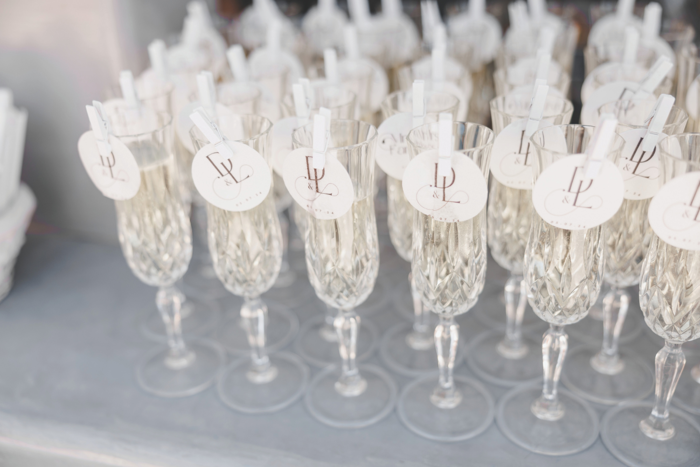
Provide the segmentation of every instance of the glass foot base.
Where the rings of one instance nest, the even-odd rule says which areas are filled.
[[[533,382],[541,380],[543,370],[542,363],[541,344],[524,336],[522,342],[528,351],[518,359],[507,358],[498,351],[498,345],[504,338],[504,333],[499,331],[489,331],[478,336],[472,343],[467,353],[467,362],[470,369],[480,378],[492,384],[505,387],[510,387],[527,382]]]
[[[504,289],[505,285],[497,283],[486,284],[478,302],[471,311],[482,324],[490,328],[505,332],[506,324],[506,319]],[[523,333],[544,333],[549,326],[535,314],[528,305],[523,315],[522,326]]]
[[[620,356],[623,363],[622,371],[613,375],[599,373],[591,365],[591,360],[598,352],[600,348],[581,346],[572,350],[566,357],[566,362],[562,374],[562,382],[570,390],[584,399],[601,404],[612,405],[625,401],[642,399],[651,393],[654,388],[654,374],[651,366],[641,359],[622,352]]]
[[[195,263],[194,261],[181,281],[181,290],[187,297],[196,297],[208,300],[214,300],[228,296],[231,293],[225,288],[216,275],[211,263],[199,261]]]
[[[321,331],[325,323],[325,317],[321,314],[304,323],[294,343],[294,349],[296,353],[312,366],[322,368],[334,364],[340,364],[341,360],[337,340],[326,340],[322,335]],[[358,333],[356,352],[358,361],[366,360],[374,353],[378,340],[378,330],[372,322],[366,319],[362,319]]]
[[[219,323],[221,318],[220,307],[215,301],[208,301],[188,296],[182,306],[181,313],[182,318],[181,323],[183,335],[189,338],[195,338],[202,337],[210,333]],[[149,339],[163,343],[167,342],[167,338],[165,330],[165,326],[161,316],[154,306],[154,310],[150,311],[141,324],[140,329],[143,335]]]
[[[648,417],[653,407],[652,402],[632,402],[622,404],[609,410],[602,419],[601,438],[604,444],[613,456],[627,465],[633,467],[695,467],[700,465],[700,426],[688,415],[675,409],[670,410],[670,420],[675,429],[675,435],[667,440],[661,441],[650,438],[644,434],[639,427],[640,422]]]
[[[594,318],[589,315],[580,321],[567,327],[567,334],[572,338],[587,345],[595,346],[597,347],[601,346],[604,332],[603,327],[603,321]],[[630,307],[621,331],[619,341],[620,346],[631,342],[639,336],[645,326],[642,312],[637,308]],[[661,347],[664,347],[662,342]]]
[[[556,456],[570,455],[585,450],[595,442],[599,433],[598,415],[586,401],[567,391],[559,389],[558,396],[564,410],[564,415],[556,421],[546,421],[538,418],[531,412],[531,404],[542,395],[542,386],[533,384],[518,387],[505,394],[499,401],[496,418],[500,430],[511,441],[524,449],[540,454]]]
[[[378,367],[371,365],[360,365],[359,370],[362,377],[366,382],[366,389],[359,395],[348,397],[342,395],[336,391],[335,384],[341,374],[339,366],[328,367],[315,376],[311,382],[305,397],[305,404],[312,416],[324,424],[337,428],[353,429],[366,427],[378,422],[390,414],[394,407],[397,395],[397,388],[395,383],[385,371]]]
[[[136,378],[139,385],[143,390],[157,396],[173,398],[189,396],[203,391],[212,385],[225,360],[223,349],[215,343],[204,340],[185,341],[194,357],[185,368],[174,369],[166,363],[169,355],[169,349],[165,347],[161,348],[146,356],[136,368]]]
[[[299,322],[297,317],[286,307],[278,303],[267,301],[268,313],[268,321],[265,329],[266,335],[266,350],[270,353],[275,352],[287,346],[292,341],[299,331]],[[249,354],[251,349],[237,309],[217,327],[216,340],[229,352],[235,355]]]
[[[363,317],[372,315],[380,311],[385,311],[390,305],[391,293],[390,295],[389,289],[384,280],[377,279],[373,290],[363,304],[357,306],[356,310],[357,314]]]
[[[410,377],[418,377],[437,372],[437,356],[434,343],[431,339],[424,349],[414,349],[407,344],[407,338],[413,331],[412,323],[399,323],[387,331],[382,338],[379,349],[381,359],[390,370],[402,375]],[[461,363],[464,353],[461,346],[457,353],[455,367]],[[429,333],[429,337],[433,338],[432,328]]]
[[[695,415],[700,415],[700,384],[692,376],[693,369],[700,363],[700,356],[686,352],[687,359],[685,369],[681,375],[672,401],[674,405],[686,411]],[[684,350],[687,344],[683,344]]]
[[[306,303],[316,296],[308,280],[308,275],[297,272],[293,272],[293,282],[289,286],[283,287],[272,287],[261,296],[265,302],[272,301],[285,304],[287,306],[292,308]]]
[[[220,399],[229,407],[237,411],[250,414],[275,412],[284,409],[299,399],[307,386],[310,372],[307,366],[295,355],[288,353],[277,353],[269,356],[270,362],[275,371],[274,378],[270,380],[256,381],[249,376],[251,361],[250,357],[242,357],[236,360],[221,373],[218,379],[217,390]]]
[[[477,436],[485,431],[493,423],[494,413],[494,401],[482,384],[472,379],[461,376],[454,376],[455,387],[461,396],[461,402],[453,408],[438,408],[431,400],[431,396],[438,385],[438,377],[430,375],[414,381],[404,388],[397,407],[399,417],[406,427],[415,433],[425,438],[438,441],[451,442],[466,440]]]

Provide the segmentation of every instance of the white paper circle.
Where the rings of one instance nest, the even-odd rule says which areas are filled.
[[[79,154],[84,167],[93,183],[104,196],[116,200],[127,200],[132,198],[138,193],[140,186],[140,171],[137,163],[131,151],[115,136],[110,135],[109,142],[112,151],[109,157],[102,157],[99,152],[96,139],[92,131],[88,131],[81,136],[78,142]]]
[[[411,160],[404,173],[403,182],[403,191],[410,204],[419,211],[439,221],[451,223],[469,220],[476,216],[482,211],[486,204],[488,193],[487,183],[480,168],[466,154],[454,153],[451,159],[452,176],[448,177],[439,177],[437,173],[438,151],[426,151]]]
[[[594,86],[595,80],[598,75],[611,72],[616,69],[621,69],[626,68],[631,69],[631,72],[636,74],[641,77],[645,75],[648,70],[639,64],[627,65],[623,65],[622,63],[614,62],[605,63],[592,70],[585,79],[581,89],[581,101],[584,105],[595,91]]]
[[[642,141],[648,129],[633,129],[625,131],[621,135],[625,141],[621,156],[618,162],[618,166],[621,172],[625,186],[624,199],[639,200],[651,198],[658,192],[660,185],[660,168],[659,151],[657,147],[650,153],[644,152],[642,148]],[[668,136],[662,133],[659,137],[660,141]]]
[[[194,157],[192,165],[192,177],[196,188],[203,198],[213,205],[228,211],[247,211],[262,203],[268,194],[272,184],[272,174],[270,169],[262,155],[249,146],[242,143],[227,141],[228,146],[232,149],[234,156],[228,160],[221,156],[213,144],[209,144],[200,149]]]
[[[697,119],[699,114],[698,111],[698,90],[700,87],[700,74],[693,80],[687,91],[685,102],[686,109],[691,118]]]
[[[388,175],[395,179],[402,180],[404,172],[410,161],[410,157],[408,152],[407,137],[413,126],[413,119],[412,114],[404,112],[392,116],[385,120],[378,128],[378,141],[375,150],[375,159],[380,168]]]
[[[351,178],[342,164],[333,157],[326,156],[324,169],[320,170],[313,169],[313,152],[311,148],[301,148],[293,151],[285,158],[283,177],[285,185],[294,200],[304,209],[317,219],[327,220],[339,218],[350,210],[354,201],[354,190]]]
[[[533,189],[533,204],[537,212],[544,221],[555,227],[570,230],[584,230],[599,226],[614,216],[623,202],[624,184],[619,169],[611,162],[605,159],[597,176],[592,180],[586,181],[583,169],[587,155],[580,154],[566,157],[550,165],[538,178]]]
[[[505,128],[496,136],[491,153],[490,170],[493,176],[502,184],[510,188],[521,189],[531,189],[533,184],[532,163],[535,157],[534,148],[531,144],[529,138],[525,136],[525,130],[527,123],[527,118],[512,123]],[[551,122],[543,121],[539,123],[538,129],[552,126]]]
[[[619,81],[604,85],[595,90],[583,106],[580,119],[582,124],[587,125],[596,125],[598,121],[598,109],[607,103],[617,101],[623,99],[631,99],[632,97],[639,88],[640,84],[627,81]],[[653,93],[645,93],[641,96],[640,100],[657,101]]]
[[[650,204],[648,216],[651,227],[661,240],[677,248],[695,251],[700,251],[700,172],[691,172],[673,179],[664,185],[653,198]]]

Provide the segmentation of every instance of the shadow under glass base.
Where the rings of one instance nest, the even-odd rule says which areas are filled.
[[[531,404],[542,395],[542,388],[541,384],[525,385],[513,389],[501,398],[498,405],[496,419],[500,430],[507,438],[520,447],[535,453],[554,456],[570,455],[584,450],[591,446],[598,438],[599,430],[598,416],[589,404],[577,396],[567,391],[559,389],[557,394],[564,409],[564,414],[562,418],[556,421],[541,420],[535,416],[531,410]]]
[[[173,368],[167,364],[169,353],[168,347],[163,347],[147,355],[138,365],[136,369],[136,378],[139,385],[143,390],[157,396],[170,398],[191,396],[205,390],[213,384],[225,361],[225,357],[223,349],[215,343],[207,340],[187,340],[186,344],[193,357],[189,364],[182,368]]]
[[[566,331],[569,336],[577,341],[587,345],[598,346],[602,345],[604,331],[603,328],[603,321],[593,318],[590,314],[577,323],[567,326]],[[640,309],[630,307],[623,324],[619,339],[619,344],[623,345],[631,342],[638,337],[639,337],[645,325],[642,313]]]
[[[608,451],[620,461],[631,467],[695,467],[700,465],[700,426],[692,417],[676,409],[670,409],[670,420],[675,429],[675,435],[667,440],[661,441],[650,438],[643,433],[639,427],[640,422],[649,416],[653,407],[652,402],[628,402],[610,409],[603,417],[601,431],[601,438]]]
[[[571,351],[566,357],[566,364],[563,369],[562,376],[562,382],[570,390],[584,399],[604,405],[612,405],[631,400],[641,400],[650,394],[654,388],[654,374],[651,366],[642,359],[621,351],[620,356],[624,365],[619,373],[612,375],[604,374],[597,371],[591,366],[591,359],[597,354],[600,349],[592,346],[579,346]]]
[[[522,341],[528,351],[519,358],[507,358],[498,351],[498,345],[504,338],[504,332],[494,330],[480,334],[471,344],[467,352],[467,362],[470,369],[480,378],[492,384],[504,387],[511,387],[523,383],[541,381],[543,369],[542,364],[541,343],[523,336]]]
[[[506,325],[506,313],[505,309],[504,284],[492,283],[485,286],[478,302],[470,312],[484,325],[492,329],[505,331]],[[528,304],[523,315],[522,328],[523,333],[544,333],[547,329],[549,325],[535,315]]]
[[[359,365],[360,376],[367,382],[365,391],[356,396],[348,397],[342,395],[336,391],[335,384],[340,375],[340,367],[335,365],[323,370],[315,376],[309,385],[305,398],[306,407],[312,416],[322,423],[336,428],[353,429],[366,427],[378,422],[390,414],[394,407],[397,395],[397,388],[395,383],[389,375],[382,369],[373,365]]]
[[[453,408],[440,408],[431,402],[431,396],[438,385],[438,380],[437,376],[430,375],[414,381],[404,388],[398,402],[397,409],[399,417],[404,425],[413,432],[425,438],[437,441],[452,442],[470,439],[482,433],[492,424],[494,416],[494,401],[484,386],[476,380],[461,376],[454,376],[455,387],[461,396],[461,401]]]
[[[308,385],[309,369],[296,355],[283,352],[269,355],[270,362],[274,370],[274,378],[268,381],[256,382],[249,377],[251,364],[251,357],[241,357],[230,364],[219,376],[217,386],[218,395],[225,405],[239,412],[254,414],[275,412],[284,409],[299,399]]]
[[[276,302],[268,301],[265,303],[268,309],[268,320],[265,327],[266,339],[265,349],[271,353],[284,348],[292,342],[299,330],[299,321],[295,314],[286,307]],[[250,349],[246,332],[243,326],[239,312],[240,308],[231,310],[227,313],[228,317],[221,322],[216,331],[216,340],[230,353],[236,355],[249,355]]]
[[[183,335],[187,338],[197,338],[202,337],[210,333],[219,323],[221,319],[221,311],[218,302],[203,300],[189,296],[182,305],[181,314],[181,323]],[[153,311],[150,311],[140,325],[140,329],[143,335],[149,339],[159,342],[167,343],[167,338],[164,323],[160,314],[154,307]]]

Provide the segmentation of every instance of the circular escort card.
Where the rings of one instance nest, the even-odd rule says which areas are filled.
[[[533,160],[536,156],[530,140],[525,134],[528,119],[522,119],[510,124],[496,136],[492,149],[490,167],[491,172],[498,182],[510,188],[531,190],[533,184],[532,165]],[[552,125],[549,121],[539,121],[538,130]]]
[[[375,150],[375,159],[380,168],[389,176],[398,180],[402,180],[404,172],[410,161],[407,142],[407,136],[413,127],[413,118],[412,114],[404,112],[392,116],[385,120],[378,128],[378,143]]]
[[[139,167],[132,153],[119,139],[112,135],[109,136],[110,152],[108,156],[101,155],[98,147],[98,143],[92,131],[88,131],[81,136],[78,142],[78,148],[81,161],[91,180],[103,195],[114,200],[127,200],[132,198],[138,193],[141,181]]]
[[[660,239],[675,247],[687,250],[700,251],[700,172],[691,172],[673,179],[664,185],[653,198],[649,206],[648,219],[653,230]]]

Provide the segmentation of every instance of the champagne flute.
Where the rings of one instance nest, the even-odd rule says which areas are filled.
[[[697,92],[700,86],[700,80],[696,79],[700,74],[700,55],[695,44],[691,43],[682,48],[678,54],[678,80],[676,92],[677,104],[683,108],[689,115],[689,119],[686,128],[687,132],[695,132],[700,130],[700,94]]]
[[[620,337],[625,325],[630,321],[627,336],[637,337],[641,332],[642,321],[640,313],[628,313],[631,300],[629,288],[638,284],[643,261],[647,251],[652,233],[647,217],[647,212],[651,199],[625,199],[618,212],[604,226],[606,240],[604,281],[610,286],[602,301],[602,321],[588,317],[580,322],[586,327],[577,330],[597,331],[602,338],[602,346],[599,350],[592,346],[581,346],[569,353],[567,366],[562,375],[562,379],[567,388],[584,398],[594,402],[610,405],[625,401],[644,398],[652,391],[654,382],[652,369],[645,361],[632,355],[618,352]],[[605,104],[599,110],[600,116],[609,112],[618,118],[617,130],[620,135],[629,130],[645,130],[650,122],[645,121],[655,108],[656,102],[623,100]],[[661,131],[666,135],[680,134],[687,123],[687,113],[674,105]],[[590,339],[583,342],[587,344],[595,343]],[[640,144],[634,141],[626,144]]]
[[[139,127],[141,122],[132,120],[132,116],[122,109],[108,116],[115,136],[129,148],[139,165],[141,184],[136,196],[128,200],[115,202],[120,245],[131,270],[142,282],[159,288],[155,301],[165,326],[168,347],[157,350],[145,357],[137,366],[136,375],[140,387],[146,391],[162,397],[183,397],[203,391],[211,385],[224,362],[224,353],[218,345],[207,340],[184,342],[180,310],[185,297],[174,285],[186,273],[192,253],[191,227],[178,184],[180,177],[172,149],[173,140],[172,117],[166,113],[156,113],[157,129]]]
[[[450,223],[439,221],[414,209],[413,225],[412,272],[416,290],[424,306],[438,315],[439,322],[434,331],[434,336],[439,374],[425,376],[410,383],[402,392],[397,409],[400,419],[412,431],[426,438],[441,441],[455,441],[469,439],[485,431],[493,421],[494,403],[486,388],[475,380],[453,374],[458,350],[459,328],[454,317],[470,310],[477,301],[485,283],[487,259],[486,242],[486,207],[478,215],[466,221]],[[454,121],[452,131],[454,144],[453,149],[469,157],[482,171],[484,178],[488,177],[491,150],[494,138],[491,130],[481,125]],[[409,154],[413,158],[424,152],[438,149],[439,123],[428,123],[414,129],[408,134]]]
[[[436,355],[432,331],[430,311],[424,308],[413,283],[411,273],[408,280],[412,298],[413,312],[413,323],[399,323],[386,332],[380,345],[380,355],[383,361],[391,370],[406,376],[416,377],[434,371]],[[390,240],[399,256],[406,261],[411,262],[413,223],[413,209],[403,193],[402,180],[387,175],[388,224]],[[438,92],[428,92],[425,97],[426,122],[436,122],[440,113],[450,113],[455,121],[460,100],[450,94]],[[381,105],[382,112],[385,119],[399,113],[412,112],[413,91],[397,91],[388,96]],[[398,149],[407,151],[406,142]],[[379,144],[385,144],[380,138]]]
[[[700,286],[700,246],[697,242],[700,237],[698,218],[700,175],[700,140],[698,134],[681,134],[668,137],[659,142],[662,183],[674,185],[662,188],[652,201],[649,210],[649,220],[654,230],[641,270],[639,298],[646,323],[654,333],[666,340],[665,345],[657,354],[655,360],[656,373],[655,402],[631,402],[619,405],[606,413],[602,422],[601,438],[610,453],[629,466],[657,466],[672,467],[700,465],[700,427],[695,419],[683,412],[669,408],[686,361],[681,347],[683,343],[700,338]],[[668,243],[657,234],[657,228],[675,225],[684,215],[686,223],[684,228],[673,232],[671,241],[677,245],[678,238],[690,239],[688,250]],[[678,184],[680,177],[696,179],[690,184]],[[681,211],[664,210],[669,200]],[[661,214],[654,209],[662,199],[661,222],[655,222]],[[663,237],[670,240],[665,231]]]
[[[306,214],[305,250],[309,279],[318,297],[328,305],[340,309],[334,321],[342,364],[328,367],[316,375],[311,382],[305,398],[307,409],[316,419],[328,425],[339,428],[359,428],[378,422],[391,412],[396,398],[396,385],[385,371],[373,365],[358,366],[356,361],[358,333],[361,321],[355,310],[371,293],[377,277],[379,265],[379,252],[373,198],[375,160],[374,149],[377,133],[375,127],[367,123],[354,120],[330,120],[330,135],[326,157],[337,159],[348,172],[354,188],[354,201],[349,211],[337,219],[327,220],[317,219],[310,214]],[[293,132],[294,148],[313,147],[313,122]]]
[[[524,270],[529,302],[537,315],[551,326],[544,335],[542,345],[544,386],[525,384],[515,388],[501,398],[496,420],[503,434],[516,444],[532,452],[550,455],[567,455],[587,449],[598,437],[598,416],[587,402],[575,395],[558,388],[559,378],[567,351],[568,339],[563,327],[583,319],[598,296],[602,282],[605,244],[603,225],[582,230],[566,230],[546,223],[534,209],[532,223],[525,254]],[[537,130],[530,139],[535,151],[533,174],[534,181],[551,165],[567,157],[585,152],[595,127],[579,125],[559,125]],[[616,164],[623,145],[623,139],[615,134],[615,139],[606,157]]]
[[[540,345],[522,334],[522,324],[527,302],[527,297],[523,275],[523,265],[527,241],[531,225],[533,208],[531,188],[523,189],[509,187],[499,181],[492,173],[488,210],[488,239],[491,255],[498,264],[510,272],[510,276],[505,285],[503,293],[499,291],[499,297],[485,297],[475,311],[481,314],[496,312],[500,317],[504,316],[500,295],[505,297],[505,337],[502,329],[487,331],[477,336],[472,347],[481,351],[468,353],[469,368],[488,382],[502,386],[512,386],[542,377]],[[520,120],[527,119],[530,112],[530,96],[523,92],[495,98],[491,103],[493,128],[497,136],[509,125]],[[568,124],[574,108],[570,101],[553,95],[548,95],[544,103],[543,120],[553,125]],[[519,149],[520,153],[529,155],[534,151],[525,138]],[[528,318],[533,317],[539,326],[542,322],[533,314],[528,313]],[[524,131],[521,136],[526,138]]]
[[[233,361],[219,376],[218,393],[224,403],[235,410],[247,413],[268,413],[283,409],[301,397],[308,380],[309,370],[297,356],[287,353],[269,353],[268,339],[272,333],[272,325],[277,322],[289,335],[298,328],[297,318],[282,306],[268,307],[260,296],[274,284],[280,269],[282,254],[282,236],[274,200],[274,192],[271,187],[268,195],[262,203],[246,211],[228,211],[207,203],[208,244],[217,276],[230,292],[243,298],[239,319],[230,319],[219,328],[219,339],[227,342],[231,339],[245,338],[250,346],[250,357],[245,356]],[[270,166],[269,141],[270,120],[256,115],[225,115],[213,120],[225,138],[250,146],[263,156]],[[207,145],[209,141],[195,125],[190,131],[194,146],[198,150]],[[292,335],[276,342],[290,342]]]

